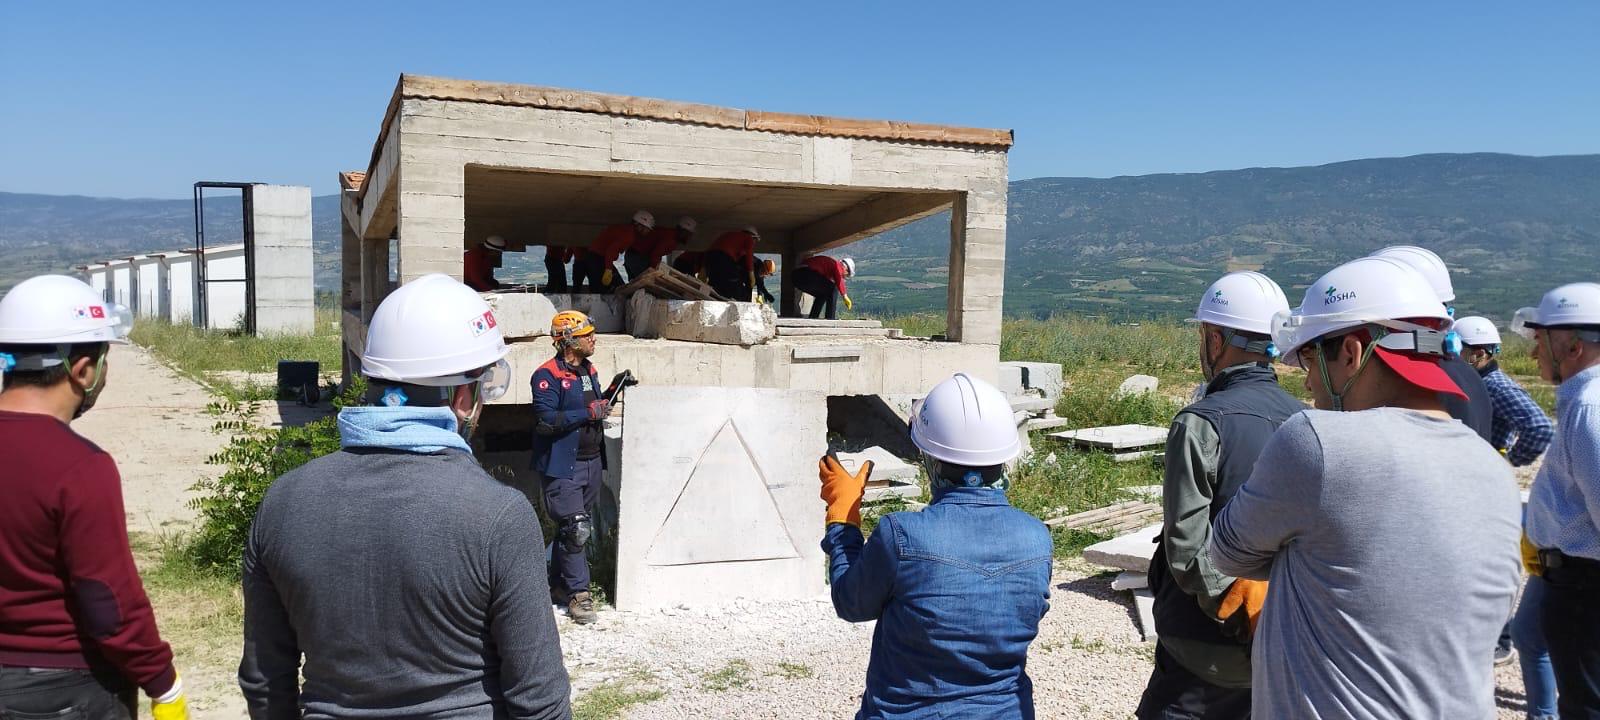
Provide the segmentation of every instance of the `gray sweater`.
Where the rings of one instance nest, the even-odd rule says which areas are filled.
[[[468,454],[453,449],[427,454],[356,448],[326,455],[280,478],[268,492],[253,525],[244,558],[245,644],[239,678],[253,720],[300,718],[340,718],[569,719],[569,679],[563,664],[542,554],[544,543],[536,514],[523,494],[490,478]],[[305,687],[297,687],[302,654]]]
[[[1207,551],[1219,572],[1271,582],[1253,646],[1253,716],[1260,718],[1494,718],[1492,652],[1519,583],[1519,495],[1510,467],[1489,445],[1463,424],[1401,409],[1383,408],[1359,412],[1306,411],[1288,420],[1271,439],[1249,479],[1217,519]]]

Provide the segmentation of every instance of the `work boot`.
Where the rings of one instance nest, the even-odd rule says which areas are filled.
[[[568,604],[568,615],[577,624],[592,624],[598,619],[591,594],[587,590],[573,594]]]
[[[1514,648],[1508,647],[1501,648],[1497,647],[1494,653],[1494,664],[1496,667],[1509,665],[1517,660],[1517,654]]]

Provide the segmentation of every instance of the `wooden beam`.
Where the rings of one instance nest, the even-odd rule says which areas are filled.
[[[793,246],[802,254],[815,254],[859,240],[935,214],[950,206],[955,200],[955,195],[944,193],[884,193],[827,217],[796,229],[792,232]]]

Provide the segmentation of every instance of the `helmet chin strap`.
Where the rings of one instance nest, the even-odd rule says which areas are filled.
[[[1370,332],[1376,334],[1364,348],[1356,370],[1337,392],[1333,390],[1333,384],[1327,368],[1327,360],[1324,347],[1319,340],[1317,354],[1320,376],[1325,389],[1330,394],[1332,411],[1344,411],[1344,397],[1366,368],[1379,340],[1387,332],[1380,328],[1373,328]]]

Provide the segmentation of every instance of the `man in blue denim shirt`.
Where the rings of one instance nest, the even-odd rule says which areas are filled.
[[[959,373],[935,387],[912,415],[911,435],[933,484],[933,502],[922,512],[891,513],[880,520],[871,540],[864,543],[860,528],[860,504],[871,468],[870,462],[852,477],[831,456],[821,459],[822,498],[828,503],[828,527],[821,547],[829,554],[833,603],[840,618],[852,622],[877,621],[859,720],[930,718],[1033,718],[1032,684],[1025,671],[1027,650],[1048,607],[1052,546],[1050,532],[1038,519],[1008,505],[1004,464],[1019,455],[1020,444],[1009,403],[999,389]]]

